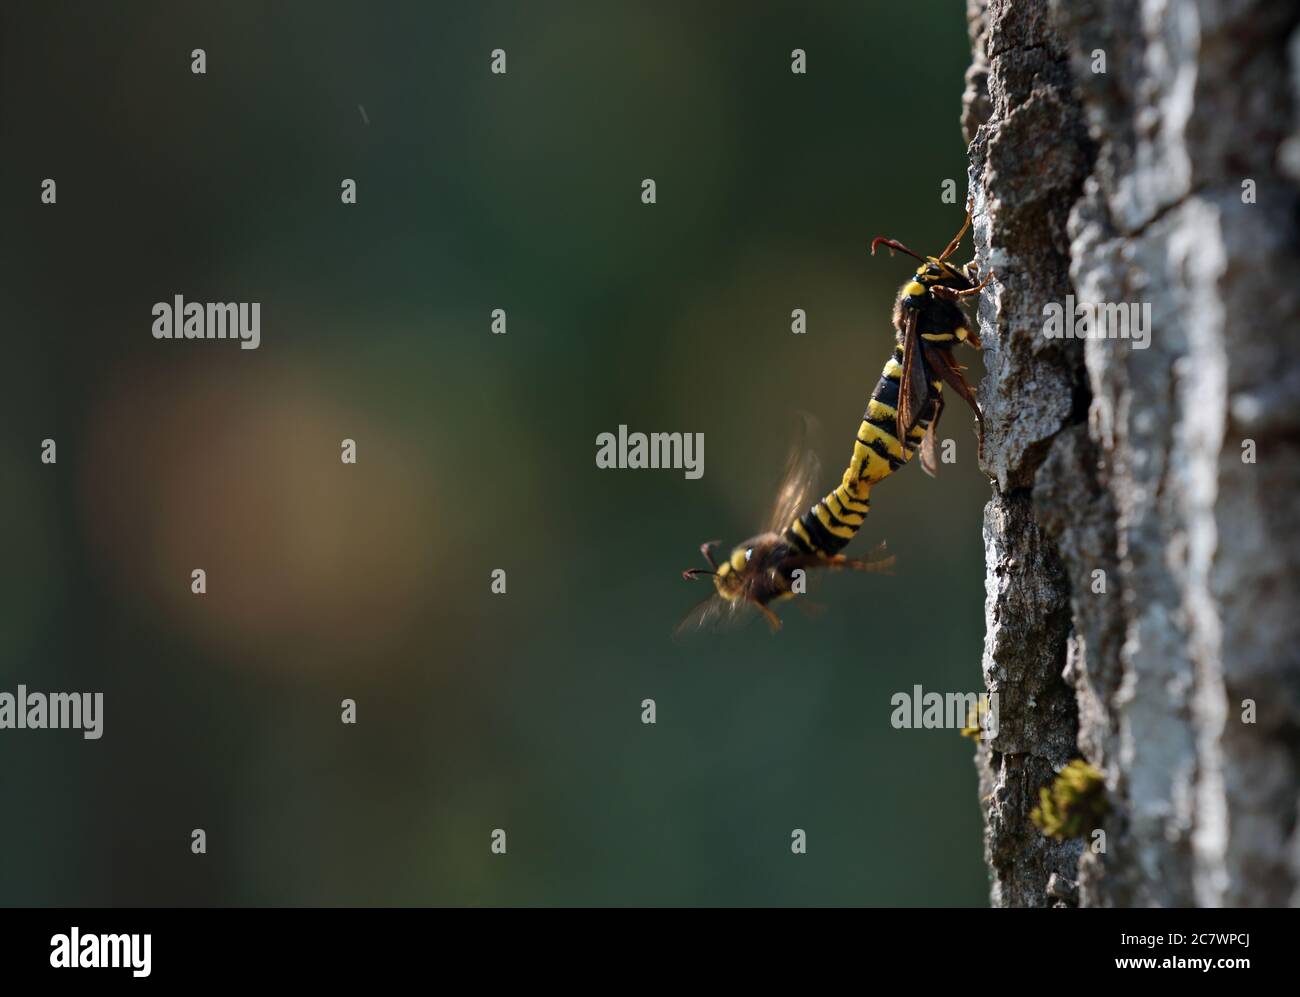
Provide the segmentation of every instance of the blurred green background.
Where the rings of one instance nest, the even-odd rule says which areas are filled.
[[[959,460],[933,482],[911,467],[881,486],[854,554],[885,538],[899,560],[895,576],[815,576],[816,620],[786,606],[779,636],[761,626],[674,643],[672,627],[708,589],[679,579],[706,538],[733,543],[760,528],[801,410],[818,417],[825,489],[835,483],[891,342],[891,299],[910,261],[866,255],[875,234],[936,253],[961,222],[961,207],[940,200],[945,178],[966,192],[959,100],[968,51],[961,3],[615,4],[337,4],[269,2],[213,5],[6,3],[0,45],[0,175],[3,179],[3,570],[0,687],[104,692],[104,739],[48,731],[0,732],[0,902],[7,904],[984,904],[986,893],[972,745],[954,732],[893,730],[889,698],[895,691],[980,689],[983,500],[968,411],[951,405],[943,435],[957,439]],[[262,346],[153,340],[151,305],[179,293],[198,301],[261,301]],[[705,472],[596,470],[595,436],[618,428],[705,433]],[[489,335],[489,312],[507,309],[509,334]],[[508,75],[487,72],[492,48],[508,51]],[[359,204],[339,204],[342,178],[358,180]],[[358,440],[359,464],[339,463],[342,438]],[[58,180],[58,205],[38,203],[44,177]],[[58,465],[38,462],[42,438],[57,439]],[[208,571],[208,595],[189,594],[192,568]],[[489,834],[507,829],[509,855],[490,855]],[[208,855],[190,855],[190,830],[207,830]],[[343,697],[359,702],[355,728],[338,720]],[[489,572],[508,571],[508,595],[490,594]],[[808,335],[789,332],[794,307],[808,310]],[[658,725],[639,722],[644,697],[658,701]],[[807,76],[789,72],[794,47],[808,51]],[[642,178],[658,181],[658,204],[640,203]],[[207,76],[189,72],[194,47],[207,50]],[[794,827],[808,831],[808,854],[790,854]]]

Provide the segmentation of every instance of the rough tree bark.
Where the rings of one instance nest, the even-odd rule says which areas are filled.
[[[1300,524],[1300,118],[1300,5],[1275,0],[968,0],[973,51],[964,108],[979,262],[999,276],[981,301],[980,321],[988,375],[979,389],[987,423],[984,468],[994,482],[985,517],[987,576],[985,683],[999,695],[999,731],[977,751],[994,905],[1275,905],[1300,903],[1300,605],[1296,598]],[[1090,839],[1050,841],[1028,820],[1039,791],[1067,761],[1082,756],[1104,773],[1109,810],[1102,853]],[[1044,305],[1080,301],[1151,303],[1150,348],[1119,339],[1051,340],[1044,333]]]

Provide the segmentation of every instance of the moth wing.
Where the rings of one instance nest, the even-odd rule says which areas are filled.
[[[903,359],[898,398],[896,425],[896,433],[901,447],[906,451],[908,434],[914,425],[929,394],[929,386],[926,379],[925,363],[921,355],[920,338],[917,331],[920,313],[909,309],[904,320],[902,351]]]
[[[966,380],[960,367],[953,363],[948,354],[940,350],[926,350],[926,358],[938,376],[953,388],[958,395],[966,401],[976,416],[981,455],[983,442],[983,421],[975,390]]]
[[[936,400],[933,416],[928,426],[919,450],[919,456],[921,465],[926,474],[932,477],[937,477],[938,469],[938,464],[936,456],[936,446],[937,428],[943,408],[943,402],[941,397]]]
[[[811,416],[804,415],[802,429],[791,447],[770,514],[766,523],[766,531],[779,532],[789,526],[792,520],[807,506],[815,488],[820,470],[820,462],[810,440],[815,429],[815,423]]]
[[[674,630],[673,637],[679,640],[702,630],[728,630],[743,624],[753,615],[747,611],[746,599],[728,600],[716,593],[703,600],[690,610]]]
[[[936,373],[962,397],[972,409],[978,420],[982,421],[982,413],[979,407],[974,388],[966,381],[961,368],[956,365],[944,351],[926,349],[926,360]]]

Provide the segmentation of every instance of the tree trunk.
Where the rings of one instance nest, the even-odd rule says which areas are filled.
[[[981,299],[980,322],[988,373],[979,390],[987,427],[982,466],[994,483],[984,525],[987,571],[985,683],[998,697],[998,729],[977,750],[994,905],[1223,906],[1300,904],[1300,604],[1296,599],[1300,514],[1300,262],[1296,224],[1300,182],[1300,6],[1268,0],[969,0],[973,50],[964,108],[979,263],[998,275]],[[1050,840],[1030,820],[1030,810],[1064,764],[1079,756],[1103,773],[1109,811],[1098,835]],[[1149,338],[1048,338],[1045,306],[1056,302],[1070,321],[1067,294],[1079,302],[1149,304]]]

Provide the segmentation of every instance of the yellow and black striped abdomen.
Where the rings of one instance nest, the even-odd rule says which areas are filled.
[[[864,522],[870,507],[870,488],[908,462],[923,438],[933,413],[932,402],[923,406],[920,419],[910,432],[905,446],[897,439],[895,420],[903,358],[901,348],[896,347],[893,355],[885,365],[858,430],[851,459],[838,486],[789,525],[783,534],[786,541],[802,552],[828,556],[838,553],[853,537]],[[935,398],[941,389],[941,381],[931,381],[931,390]]]

